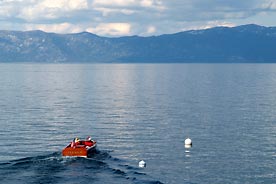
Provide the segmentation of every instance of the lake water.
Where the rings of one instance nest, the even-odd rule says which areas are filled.
[[[276,65],[272,64],[0,64],[0,141],[0,183],[160,183],[191,183],[195,184],[208,183],[216,184],[228,183],[235,184],[254,183],[276,183]],[[63,158],[60,151],[75,137],[85,137],[89,135],[98,141],[97,153],[90,158]],[[189,136],[193,142],[192,148],[184,148],[184,139]],[[146,161],[146,168],[138,168],[138,162],[142,159]]]

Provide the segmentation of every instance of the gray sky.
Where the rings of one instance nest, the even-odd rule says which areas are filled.
[[[103,36],[118,36],[139,35],[144,36],[166,34],[178,32],[193,29],[202,29],[217,26],[234,26],[252,23],[267,26],[276,26],[276,0],[0,0],[0,30],[40,30],[48,32],[65,33],[73,33],[86,31]]]

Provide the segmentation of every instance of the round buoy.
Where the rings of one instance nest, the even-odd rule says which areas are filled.
[[[139,163],[139,167],[142,168],[146,167],[146,162],[143,160],[142,159]]]
[[[186,138],[188,139],[185,139],[185,145],[190,145],[191,147],[192,143],[192,140],[190,138]]]

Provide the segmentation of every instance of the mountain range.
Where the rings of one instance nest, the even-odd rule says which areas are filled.
[[[43,62],[47,63],[66,62],[89,62],[94,63],[98,62],[111,63],[133,62],[150,63],[204,63],[208,62],[225,63],[258,62],[256,63],[271,63],[276,62],[276,27],[266,27],[252,24],[234,27],[218,27],[201,30],[193,30],[181,32],[173,34],[166,34],[158,36],[143,37],[139,36],[130,36],[111,38],[113,37],[102,37],[86,32],[71,34],[62,34],[48,33],[40,31],[0,31],[0,62]]]

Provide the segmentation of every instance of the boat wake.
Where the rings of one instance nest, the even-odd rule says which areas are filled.
[[[7,162],[0,163],[0,176],[1,174],[0,182],[5,184],[14,183],[123,183],[152,183],[162,183],[153,179],[149,176],[141,171],[141,169],[128,165],[125,161],[115,158],[110,155],[110,151],[102,151],[98,150],[88,158],[74,157],[62,157],[60,152],[56,152],[48,155],[24,158]]]

